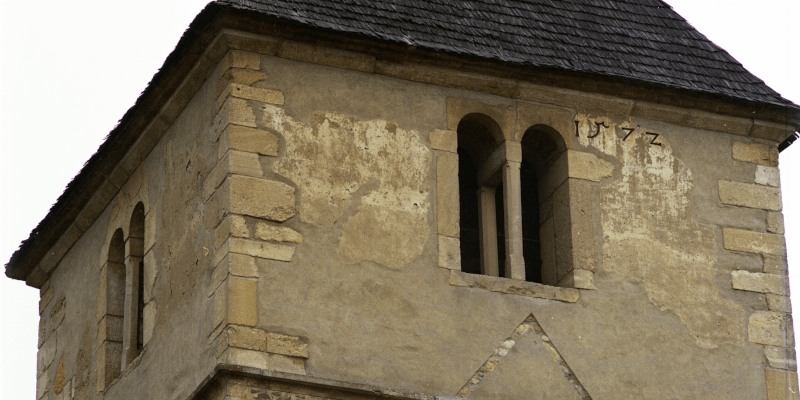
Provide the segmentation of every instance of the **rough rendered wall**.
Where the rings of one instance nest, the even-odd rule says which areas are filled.
[[[212,256],[208,250],[212,238],[204,226],[205,207],[199,193],[203,177],[209,173],[212,148],[202,139],[214,115],[215,86],[206,83],[195,95],[146,158],[132,171],[115,171],[115,176],[128,177],[120,181],[121,188],[97,219],[63,258],[42,290],[42,315],[40,333],[38,398],[60,399],[133,398],[187,398],[213,367],[211,357],[202,355],[208,352],[206,338],[198,327],[205,309],[206,293],[200,288]],[[127,239],[133,207],[141,200],[145,209],[145,288],[144,333],[146,344],[143,351],[104,392],[99,392],[98,364],[100,345],[106,339],[98,319],[98,304],[105,301],[102,297],[101,270],[106,261],[110,239],[116,229],[121,227]]]
[[[351,392],[359,385],[370,385],[402,397],[456,396],[477,399],[543,398],[576,399],[778,399],[796,377],[785,274],[786,268],[775,142],[729,133],[742,120],[718,118],[678,124],[675,116],[697,118],[686,111],[478,76],[430,67],[382,63],[365,56],[287,42],[274,46],[268,41],[256,47],[271,55],[229,51],[186,107],[97,220],[67,254],[43,289],[39,398],[101,398],[97,386],[99,276],[113,231],[125,229],[136,201],[145,201],[145,329],[148,340],[143,353],[105,392],[105,398],[188,398],[217,367],[298,380],[293,384],[248,382],[244,391],[215,393],[220,398],[356,398],[348,393],[304,388],[302,382],[346,382]],[[519,142],[529,126],[546,125],[563,138],[565,147],[544,184],[552,195],[542,205],[550,236],[543,238],[559,268],[561,288],[459,272],[456,129],[462,116],[478,112],[496,121],[504,141]],[[710,120],[726,125],[717,132]]]
[[[774,159],[764,165],[737,158],[735,141],[770,155],[771,142],[659,122],[658,108],[594,96],[578,107],[549,112],[551,128],[557,129],[570,149],[568,195],[575,274],[575,286],[593,290],[533,288],[503,279],[481,279],[457,272],[457,248],[450,244],[456,238],[441,227],[448,203],[437,204],[437,191],[448,191],[444,159],[455,112],[471,107],[495,119],[508,137],[519,137],[527,128],[523,122],[544,118],[528,111],[555,107],[360,72],[359,56],[343,55],[345,69],[292,61],[286,58],[317,59],[285,44],[279,57],[261,56],[258,63],[266,78],[252,83],[253,88],[282,94],[279,104],[248,96],[241,123],[279,138],[280,150],[259,159],[258,177],[293,187],[297,212],[285,220],[245,213],[221,225],[228,242],[216,251],[238,255],[218,264],[211,290],[222,306],[206,329],[214,337],[220,362],[424,393],[489,399],[558,396],[565,398],[720,398],[767,399],[767,381],[792,376],[793,355],[786,356],[785,271],[784,249],[777,229],[780,207],[775,205]],[[302,355],[256,346],[265,335],[285,335],[303,348]],[[302,240],[291,241],[257,234],[263,225],[296,233]],[[729,185],[746,185],[751,195],[730,199]],[[745,249],[742,240],[753,231],[762,247]],[[257,312],[242,319],[241,309],[257,307]],[[618,110],[621,103],[627,111],[604,115],[597,110]],[[248,196],[230,191],[231,200]]]

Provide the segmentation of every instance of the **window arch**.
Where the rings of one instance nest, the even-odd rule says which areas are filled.
[[[123,341],[124,349],[122,364],[123,366],[128,364],[139,355],[143,347],[143,320],[144,298],[143,294],[144,282],[144,265],[143,258],[144,254],[145,214],[143,202],[139,202],[135,206],[131,215],[129,231],[129,235],[126,241],[126,254],[125,263],[127,271],[126,290],[127,295],[125,301],[125,317]]]
[[[457,130],[459,161],[459,193],[461,220],[461,255],[462,271],[525,280],[520,213],[520,178],[521,152],[519,143],[505,139],[497,123],[487,116],[480,114],[467,114],[459,123]]]
[[[521,210],[523,245],[523,251],[525,262],[526,280],[556,286],[555,237],[553,220],[552,197],[553,191],[548,185],[557,179],[555,163],[566,149],[563,139],[553,128],[545,125],[535,125],[526,130],[521,141],[522,158],[520,178],[522,210]]]
[[[123,329],[125,298],[126,270],[125,265],[125,243],[123,231],[120,227],[113,234],[109,246],[106,261],[101,269],[101,290],[99,306],[99,336],[100,346],[98,360],[98,382],[99,390],[103,390],[115,379],[120,375],[122,367]]]

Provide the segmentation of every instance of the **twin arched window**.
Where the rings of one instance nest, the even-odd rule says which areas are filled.
[[[102,391],[121,374],[127,365],[139,355],[143,348],[144,266],[145,211],[143,203],[139,202],[133,209],[126,237],[122,228],[115,229],[109,245],[107,259],[101,270],[101,289],[98,314],[99,320],[99,336],[100,348],[98,354],[98,389]]]
[[[465,272],[510,278],[553,285],[557,283],[557,276],[554,245],[555,235],[552,229],[553,188],[548,186],[556,172],[552,166],[566,148],[560,135],[550,127],[539,125],[529,128],[519,141],[507,139],[496,122],[483,114],[467,114],[460,122],[457,129],[459,178],[461,270]]]

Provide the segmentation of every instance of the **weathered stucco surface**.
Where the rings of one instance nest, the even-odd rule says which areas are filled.
[[[619,120],[590,118],[582,114],[579,118],[580,140],[582,145],[595,148],[612,157],[620,164],[620,174],[612,183],[601,187],[602,220],[604,248],[603,262],[607,271],[620,273],[642,281],[651,302],[678,315],[701,347],[715,347],[722,343],[742,343],[745,339],[745,313],[741,305],[724,296],[718,281],[717,250],[717,232],[711,227],[697,222],[698,209],[693,206],[690,192],[709,188],[697,188],[693,171],[672,152],[671,137],[687,134],[676,127],[644,120]],[[597,138],[589,138],[598,128],[596,122],[605,124]]]
[[[394,268],[402,267],[420,255],[428,236],[429,189],[426,183],[432,157],[419,132],[403,130],[393,123],[381,120],[361,121],[335,113],[316,114],[307,126],[288,116],[281,108],[267,105],[263,107],[261,117],[267,126],[282,136],[286,147],[283,157],[273,165],[273,170],[300,187],[300,217],[305,222],[328,228],[336,226],[341,232],[338,254],[344,261],[353,262],[369,260]]]

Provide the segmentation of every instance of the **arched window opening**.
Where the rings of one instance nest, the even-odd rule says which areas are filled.
[[[130,295],[126,298],[125,329],[125,334],[123,339],[124,349],[123,365],[126,365],[138,356],[143,347],[144,273],[144,265],[143,261],[145,225],[144,221],[145,215],[143,202],[139,202],[134,208],[131,216],[129,234],[126,245],[127,251],[125,263],[128,271],[128,279],[126,283],[130,289],[126,292]]]
[[[469,114],[462,119],[457,127],[459,166],[460,232],[461,258],[462,271],[470,273],[478,273],[495,276],[503,276],[505,260],[503,225],[503,200],[502,171],[498,169],[486,169],[502,138],[499,126],[490,118],[480,114]]]
[[[126,274],[125,261],[125,243],[122,229],[117,229],[112,236],[109,246],[106,262],[101,269],[101,291],[99,304],[100,308],[100,350],[98,354],[98,372],[99,376],[98,383],[102,391],[110,383],[121,374],[121,365],[120,361],[123,347],[123,333],[122,329],[124,315]]]
[[[564,141],[557,132],[548,126],[538,125],[528,129],[525,133],[521,142],[522,150],[522,161],[520,171],[520,183],[521,187],[523,251],[525,263],[526,280],[551,285],[556,285],[555,234],[555,228],[552,216],[552,210],[544,210],[543,206],[551,195],[553,191],[543,187],[550,179],[549,175],[553,172],[551,167],[565,149]]]

